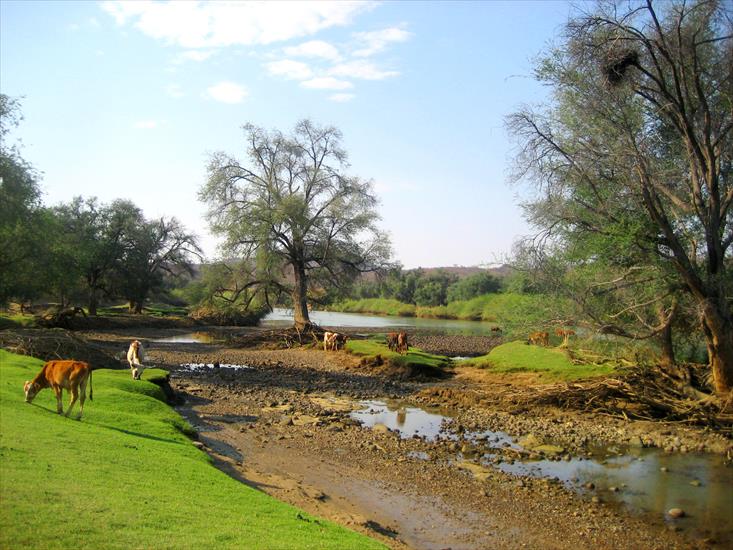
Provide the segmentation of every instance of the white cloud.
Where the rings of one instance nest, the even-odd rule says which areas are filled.
[[[376,2],[355,0],[338,2],[326,0],[307,2],[293,1],[271,2],[187,2],[118,1],[102,1],[101,8],[114,18],[119,26],[132,25],[148,36],[186,48],[207,48],[240,45],[267,44],[310,35],[327,28],[349,24],[355,16],[374,7]]]
[[[332,60],[338,60],[340,56],[337,48],[329,43],[321,40],[315,40],[311,41],[305,42],[297,46],[284,48],[286,55],[297,57],[305,57],[320,58]]]
[[[205,60],[209,58],[216,53],[215,50],[188,50],[181,53],[177,56],[176,62],[179,63],[187,60],[200,62]]]
[[[185,95],[180,85],[176,84],[171,84],[166,87],[166,91],[167,95],[175,99],[183,98]]]
[[[328,75],[342,77],[372,80],[382,80],[391,77],[398,76],[400,72],[394,71],[384,71],[380,70],[371,62],[364,60],[356,60],[334,66],[328,70]]]
[[[158,127],[158,122],[154,120],[141,120],[135,122],[133,126],[137,129],[154,129]]]
[[[393,27],[377,31],[354,33],[355,38],[362,47],[352,53],[356,57],[368,57],[384,50],[390,43],[407,41],[413,34],[397,27]]]
[[[302,80],[308,79],[312,77],[313,73],[307,64],[298,61],[286,60],[271,62],[265,65],[268,71],[271,75],[282,76],[289,79]]]
[[[328,99],[332,101],[341,103],[348,102],[355,98],[355,94],[347,93],[337,93],[337,94],[330,95]]]
[[[240,103],[247,97],[248,93],[247,89],[243,86],[229,81],[223,81],[208,88],[207,93],[208,97],[220,102],[232,104]]]
[[[353,88],[353,83],[347,81],[341,80],[331,77],[319,77],[301,83],[301,87],[312,89],[322,89],[341,90]]]

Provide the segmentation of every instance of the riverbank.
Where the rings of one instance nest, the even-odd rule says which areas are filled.
[[[128,373],[96,369],[93,374],[94,400],[87,399],[81,422],[55,414],[55,398],[51,390],[41,391],[31,406],[23,402],[21,385],[39,371],[43,361],[0,351],[0,432],[2,439],[0,494],[3,504],[0,510],[0,548],[205,548],[384,548],[380,543],[310,515],[244,486],[211,467],[209,456],[201,450],[202,445],[189,439],[197,433],[165,403],[165,396],[156,385],[147,381],[132,381]],[[146,380],[167,376],[165,372],[152,369],[145,372]],[[205,491],[190,491],[198,487],[206,487]]]
[[[644,513],[628,509],[622,500],[643,490],[636,480],[612,489],[597,480],[591,489],[555,473],[537,477],[531,465],[604,468],[603,462],[666,448],[670,459],[703,449],[720,453],[710,460],[722,462],[731,441],[709,430],[659,422],[627,422],[598,414],[533,404],[531,399],[513,406],[514,391],[546,387],[529,373],[497,375],[490,370],[453,366],[450,377],[430,380],[395,379],[343,352],[325,352],[319,349],[251,349],[234,347],[223,337],[201,344],[181,330],[131,330],[96,331],[78,335],[113,354],[126,347],[131,337],[144,338],[150,362],[171,372],[172,384],[186,400],[181,412],[190,421],[219,467],[232,476],[289,503],[384,541],[394,548],[515,548],[521,546],[551,548],[702,548],[716,541],[731,545],[733,538],[725,520],[707,520],[686,504],[688,518],[674,520],[664,515],[680,492],[662,486],[664,510]],[[381,419],[373,429],[365,429],[353,414],[366,403],[390,402],[395,425]],[[434,434],[400,432],[422,416],[409,407],[418,405],[443,419]],[[700,476],[699,487],[682,482],[683,499],[690,492],[711,496],[706,502],[725,514],[720,498],[708,477]],[[441,334],[424,335],[440,348]],[[410,334],[414,342],[421,337],[419,331]],[[376,412],[365,417],[383,418]]]

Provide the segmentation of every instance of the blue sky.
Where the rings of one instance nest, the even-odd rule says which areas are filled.
[[[221,150],[244,157],[241,125],[247,122],[287,131],[303,117],[341,129],[353,174],[373,180],[381,202],[382,227],[391,234],[396,259],[405,266],[474,265],[497,261],[507,254],[518,235],[529,233],[517,204],[523,189],[507,184],[511,149],[503,118],[522,104],[542,101],[547,92],[531,80],[532,60],[559,33],[571,10],[566,2],[233,2],[18,2],[3,0],[0,4],[0,92],[20,98],[25,119],[13,137],[23,140],[23,156],[43,173],[42,185],[47,205],[69,200],[76,195],[131,199],[150,217],[176,216],[199,236],[209,259],[216,255],[216,241],[209,233],[197,192],[204,180],[208,153]]]

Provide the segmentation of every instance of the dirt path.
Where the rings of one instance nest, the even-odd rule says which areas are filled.
[[[447,436],[434,442],[421,438],[404,438],[386,429],[364,429],[348,415],[359,400],[381,398],[406,399],[454,407],[457,421],[453,431],[480,425],[504,428],[513,433],[549,431],[555,437],[567,436],[570,449],[592,437],[638,438],[635,424],[624,427],[590,418],[571,422],[559,411],[538,410],[519,415],[471,406],[477,392],[487,392],[485,375],[461,370],[450,380],[433,383],[389,380],[358,368],[356,359],[342,352],[328,353],[317,350],[242,350],[213,345],[160,343],[149,346],[150,361],[172,370],[172,385],[187,401],[178,409],[199,431],[199,440],[224,471],[246,483],[317,516],[324,517],[381,540],[393,548],[440,549],[519,548],[702,548],[711,543],[672,529],[659,517],[635,517],[588,494],[580,495],[551,480],[513,477],[472,460],[468,449],[465,460],[456,459],[456,441]],[[663,444],[669,436],[688,443],[716,441],[696,432],[685,433],[654,427]],[[210,369],[202,373],[180,370],[179,364],[204,362],[249,365],[248,369]],[[87,335],[111,346],[119,346],[129,335]]]

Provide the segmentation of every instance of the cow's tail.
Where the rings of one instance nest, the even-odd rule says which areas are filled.
[[[93,371],[90,367],[89,376],[89,399],[92,400],[93,400],[93,395],[92,376]]]

